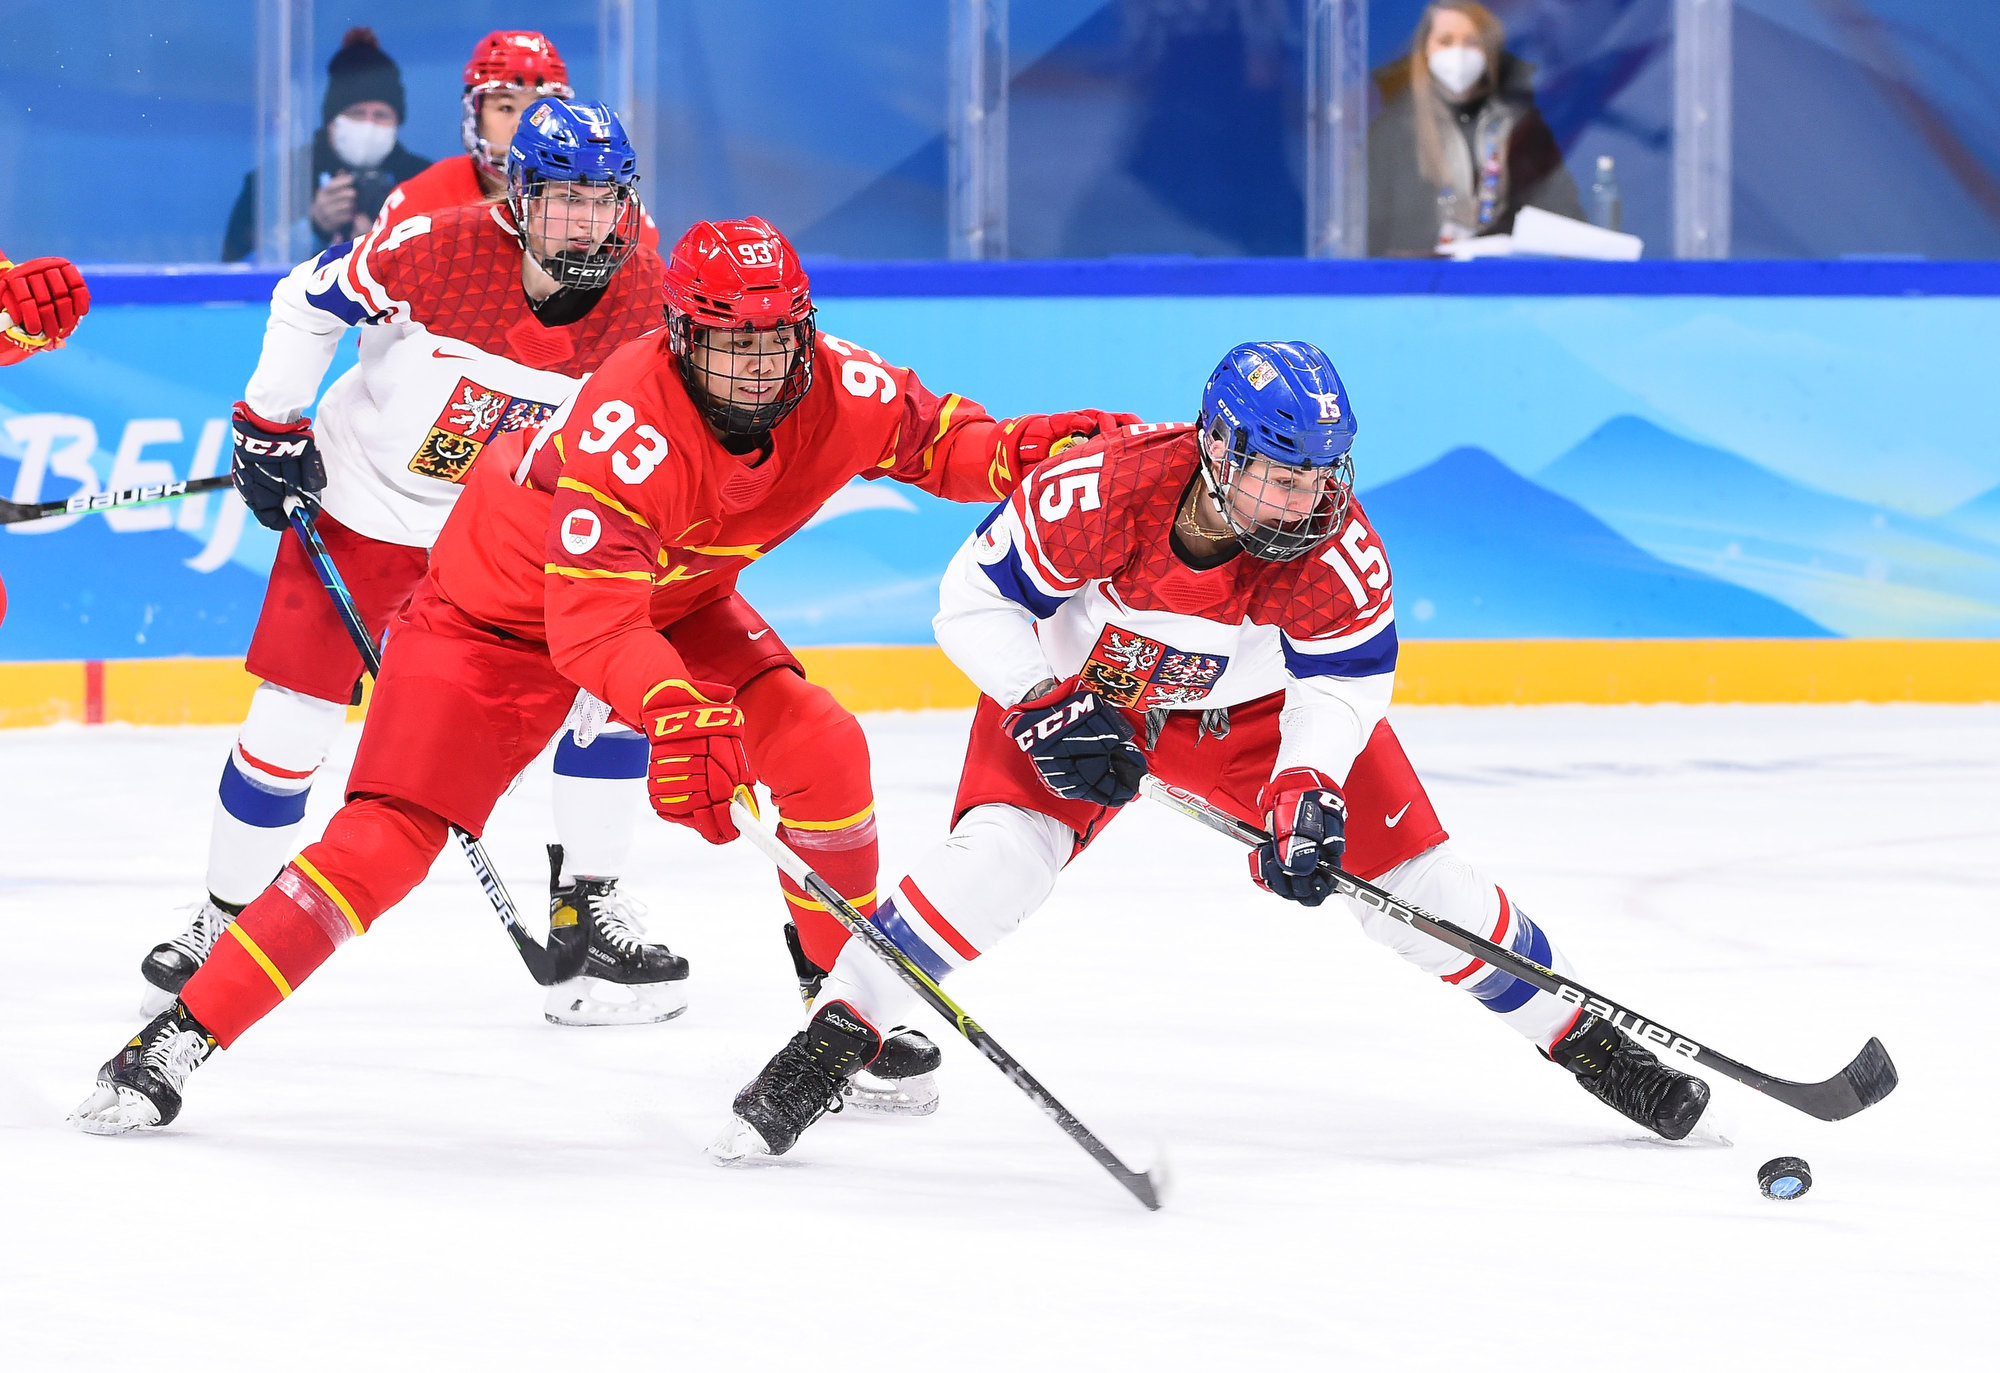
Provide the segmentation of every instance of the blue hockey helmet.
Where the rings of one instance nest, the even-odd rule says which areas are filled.
[[[507,203],[522,239],[544,269],[563,287],[586,290],[602,289],[637,247],[642,213],[637,192],[637,158],[617,116],[609,106],[546,97],[535,102],[522,116],[507,155]],[[609,196],[551,195],[551,186],[608,187]],[[541,200],[542,211],[531,224],[531,206]]]
[[[1358,427],[1344,386],[1326,355],[1312,343],[1294,342],[1250,342],[1233,347],[1211,375],[1204,389],[1199,420],[1203,478],[1232,533],[1254,557],[1286,562],[1311,552],[1340,530],[1351,500],[1353,475],[1350,453]],[[1253,473],[1253,460],[1263,460]]]

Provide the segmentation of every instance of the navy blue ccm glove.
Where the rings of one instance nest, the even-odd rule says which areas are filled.
[[[1265,785],[1260,800],[1272,839],[1250,853],[1251,876],[1258,886],[1309,907],[1320,905],[1335,888],[1327,869],[1339,869],[1344,848],[1345,804],[1340,788],[1314,769],[1287,769]]]
[[[1022,701],[1003,715],[1003,727],[1035,765],[1044,784],[1059,798],[1117,808],[1133,800],[1147,771],[1145,756],[1133,742],[1134,728],[1119,711],[1071,678],[1041,695]]]
[[[326,474],[308,420],[302,419],[286,424],[265,420],[240,401],[233,408],[233,484],[260,524],[277,532],[289,527],[283,503],[289,495],[317,493],[326,487]]]

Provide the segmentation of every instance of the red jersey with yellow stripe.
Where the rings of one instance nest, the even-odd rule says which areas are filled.
[[[831,496],[854,477],[891,477],[952,500],[988,502],[1007,495],[1017,482],[1023,436],[1040,416],[998,421],[973,401],[929,391],[913,372],[824,333],[816,342],[814,381],[799,406],[771,431],[768,456],[737,457],[719,443],[689,396],[663,331],[620,348],[529,444],[496,445],[478,465],[433,551],[432,576],[443,595],[470,615],[507,633],[547,643],[559,670],[634,722],[651,687],[687,675],[676,652],[657,631],[731,592],[741,571],[804,526]]]

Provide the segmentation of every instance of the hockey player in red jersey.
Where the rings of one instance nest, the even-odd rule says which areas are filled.
[[[501,196],[507,187],[506,160],[518,123],[528,108],[539,98],[574,99],[567,68],[554,44],[540,32],[496,30],[479,40],[463,71],[461,135],[465,153],[436,162],[390,191],[378,218],[378,224],[450,207],[475,204]],[[639,237],[642,248],[658,251],[659,229],[641,203]]]
[[[1251,859],[1251,880],[1277,895],[1316,907],[1332,890],[1324,867],[1335,865],[1560,972],[1569,965],[1525,912],[1456,853],[1386,719],[1397,654],[1389,561],[1351,489],[1352,405],[1330,362],[1309,343],[1258,343],[1233,348],[1208,381],[1198,423],[1131,426],[1036,467],[955,558],[943,579],[937,641],[982,691],[954,810],[954,831],[881,900],[873,919],[911,961],[938,980],[986,952],[1046,899],[1061,869],[1133,798],[1148,769],[1274,835]],[[1692,1130],[1707,1102],[1706,1083],[1666,1066],[1618,1028],[1352,901],[1366,931],[1426,971],[1464,988],[1615,1109],[1669,1139]],[[786,1152],[879,1050],[878,1029],[908,997],[899,979],[857,940],[842,949],[802,1030],[736,1098],[733,1124],[714,1147],[722,1160]]]
[[[55,257],[38,258],[16,265],[0,250],[0,366],[15,365],[35,353],[62,347],[90,306],[90,292],[78,269],[66,259]]]
[[[454,823],[478,835],[501,792],[563,720],[580,685],[649,739],[648,791],[655,811],[719,844],[737,836],[727,808],[734,788],[758,780],[769,786],[785,834],[851,902],[873,909],[877,848],[866,744],[858,722],[817,684],[734,586],[741,570],[805,525],[825,501],[856,476],[896,478],[952,500],[992,500],[1059,441],[1129,419],[1092,412],[996,419],[962,396],[933,394],[911,373],[860,347],[816,332],[808,282],[789,243],[761,219],[695,225],[675,248],[666,279],[668,329],[619,349],[527,445],[516,438],[483,456],[434,549],[430,576],[396,621],[349,783],[349,803],[235,924],[172,1005],[107,1064],[74,1119],[82,1129],[109,1134],[173,1120],[186,1076],[217,1046],[230,1046],[350,937],[362,933],[422,879]],[[788,880],[783,887],[807,957],[823,969],[835,955],[841,927]],[[911,1033],[897,1045],[910,1072],[934,1065],[936,1046]]]
[[[512,144],[508,201],[410,216],[303,264],[275,289],[262,355],[234,415],[237,484],[261,521],[283,534],[246,666],[262,682],[222,773],[211,833],[206,892],[183,932],[155,947],[142,963],[153,1013],[170,1003],[225,929],[294,855],[312,781],[359,688],[363,665],[285,518],[283,500],[294,491],[318,494],[318,527],[371,632],[378,636],[424,575],[430,546],[460,494],[468,467],[486,443],[540,424],[619,346],[655,328],[662,263],[637,245],[636,158],[609,108],[540,101]],[[637,904],[617,887],[635,820],[647,749],[634,733],[613,730],[589,743],[565,738],[556,753],[556,826],[562,852],[552,874],[552,906],[586,902],[598,915],[585,976],[549,989],[543,1013],[560,1024],[662,1021],[685,1007],[686,962],[642,938]],[[359,364],[330,387],[313,422],[303,417],[346,329],[362,325]]]

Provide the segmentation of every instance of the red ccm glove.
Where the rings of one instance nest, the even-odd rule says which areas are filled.
[[[12,320],[5,336],[25,352],[61,346],[90,307],[90,292],[78,269],[64,258],[44,257],[9,266],[0,258],[0,309]]]
[[[1011,426],[1018,425],[1012,437],[1013,472],[1018,476],[1065,449],[1120,427],[1141,422],[1139,415],[1096,410],[1053,413],[1045,416],[1027,416],[1006,423]]]
[[[755,780],[743,743],[744,718],[726,687],[672,678],[653,687],[643,700],[642,716],[650,751],[647,785],[650,803],[661,818],[691,827],[712,844],[727,843],[740,835],[728,809],[735,790]]]
[[[1346,810],[1341,788],[1315,769],[1292,767],[1267,782],[1258,800],[1273,838],[1250,853],[1251,876],[1258,886],[1311,908],[1321,904],[1334,888],[1326,869],[1339,869],[1345,846],[1344,830]]]

